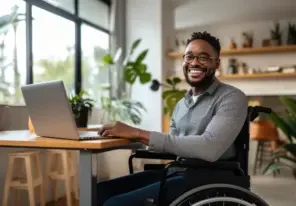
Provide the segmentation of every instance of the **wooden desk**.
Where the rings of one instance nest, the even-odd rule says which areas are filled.
[[[80,206],[97,206],[97,200],[96,202],[97,192],[97,186],[96,188],[97,180],[97,165],[93,165],[93,154],[117,149],[132,149],[132,144],[128,140],[120,139],[112,139],[83,141],[71,140],[64,140],[51,138],[39,137],[33,134],[26,130],[19,131],[0,131],[0,147],[30,148],[49,149],[64,149],[79,150],[79,156],[80,160],[79,167],[79,174],[80,196]]]

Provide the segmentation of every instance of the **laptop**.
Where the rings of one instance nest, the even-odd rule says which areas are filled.
[[[76,140],[87,140],[107,138],[114,138],[112,137],[104,137],[99,135],[98,132],[78,131],[74,118],[71,107],[66,92],[63,81],[57,80],[59,81],[52,81],[27,85],[21,87],[23,95],[28,111],[30,117],[34,125],[35,133],[39,136],[45,137],[65,139]]]

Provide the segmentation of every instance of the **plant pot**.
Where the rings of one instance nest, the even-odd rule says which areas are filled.
[[[82,110],[78,116],[79,117],[75,118],[76,126],[79,128],[86,128],[88,124],[89,110],[87,109],[83,110]]]
[[[270,45],[273,46],[277,46],[281,45],[281,41],[278,39],[271,39],[270,41]]]
[[[290,36],[289,35],[287,42],[288,45],[295,45],[296,43],[296,38],[294,38]]]

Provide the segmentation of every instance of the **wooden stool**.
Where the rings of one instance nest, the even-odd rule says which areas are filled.
[[[15,152],[9,153],[8,158],[8,165],[6,177],[5,182],[3,199],[2,206],[8,206],[9,193],[10,189],[14,189],[16,195],[14,199],[15,201],[13,205],[24,205],[20,201],[19,195],[20,191],[18,190],[28,190],[30,206],[36,206],[35,199],[34,189],[38,186],[40,187],[40,206],[45,206],[44,192],[44,188],[42,175],[40,161],[40,152],[36,151],[26,151],[24,152]],[[15,169],[17,171],[19,176],[25,173],[25,177],[20,177],[14,176]],[[16,164],[17,159],[23,160],[23,164]],[[35,161],[35,166],[31,163]],[[23,169],[26,171],[22,173]],[[36,173],[34,176],[33,172]]]
[[[72,206],[72,202],[71,193],[72,193],[71,186],[71,182],[73,183],[72,188],[74,187],[74,192],[76,200],[77,199],[79,199],[78,188],[78,184],[76,166],[76,161],[74,156],[74,152],[69,150],[47,150],[46,176],[46,182],[51,179],[53,182],[53,188],[52,186],[53,192],[52,190],[54,201],[57,201],[57,186],[56,181],[59,180],[63,180],[65,184],[66,197],[68,206]]]
[[[276,149],[274,145],[271,144],[271,143],[279,140],[279,136],[278,134],[277,127],[269,120],[258,120],[250,123],[250,134],[251,140],[256,141],[258,142],[257,146],[253,168],[253,175],[256,175],[257,170],[261,168],[263,164],[263,161],[270,160],[274,157],[274,150]],[[275,176],[276,174],[274,171],[273,175]]]

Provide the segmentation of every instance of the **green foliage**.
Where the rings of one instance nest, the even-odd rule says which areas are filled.
[[[289,22],[288,27],[288,36],[293,37],[291,38],[296,38],[296,25]]]
[[[181,90],[177,88],[177,86],[180,82],[181,84],[181,79],[177,77],[172,77],[174,78],[168,78],[166,79],[166,83],[169,85],[167,90],[163,92],[162,96],[164,101],[165,101],[164,113],[167,114],[169,114],[171,116],[174,110],[177,103],[183,98],[187,91],[188,90]]]
[[[281,31],[280,30],[280,25],[279,23],[275,23],[274,25],[274,29],[273,29],[269,32],[271,32],[271,38],[274,40],[280,40],[282,35]]]
[[[124,81],[132,86],[135,82],[137,78],[138,78],[142,84],[145,84],[151,81],[151,73],[147,72],[147,66],[144,62],[145,59],[148,53],[148,49],[143,50],[135,59],[136,60],[131,60],[132,55],[133,55],[136,48],[140,45],[141,41],[141,39],[136,39],[138,40],[134,41],[127,55],[124,59],[123,64],[119,66],[119,71],[123,70],[124,76],[123,82]],[[104,66],[111,66],[116,64],[120,59],[122,53],[122,49],[120,47],[116,52],[113,58],[111,54],[107,54],[101,58]]]
[[[142,104],[142,103],[136,101],[132,101],[128,99],[111,99],[108,97],[101,97],[101,107],[103,111],[107,112],[108,116],[107,118],[109,123],[110,122],[121,121],[130,124],[136,125],[141,123],[141,121],[142,113],[146,111],[146,110]]]
[[[131,98],[131,93],[132,87],[136,81],[138,79],[141,84],[146,84],[150,82],[152,77],[151,73],[147,72],[147,66],[144,61],[148,53],[148,49],[143,50],[138,54],[134,60],[132,60],[132,56],[134,55],[135,51],[141,43],[141,39],[138,39],[133,42],[130,49],[127,54],[123,59],[122,64],[120,61],[122,54],[122,49],[120,48],[116,51],[115,55],[108,54],[104,55],[101,59],[101,65],[103,65],[103,68],[109,67],[111,69],[116,68],[118,72],[123,72],[123,77],[119,83],[119,88],[117,89],[122,91],[125,85],[128,84],[129,88],[129,92],[123,98],[121,92],[117,91],[117,95],[111,95],[111,87],[109,97],[105,97],[101,98],[101,105],[103,110],[107,112],[112,121],[116,120],[120,120],[134,124],[140,124],[141,120],[142,112],[146,111],[144,107],[140,102],[132,101]]]
[[[91,113],[94,105],[94,100],[90,98],[84,97],[88,95],[89,94],[85,91],[83,90],[77,95],[69,95],[68,99],[71,105],[72,110],[73,114],[76,119],[79,118],[80,115],[82,111],[88,110],[89,114]]]
[[[282,130],[287,137],[289,142],[285,144],[276,151],[275,152],[275,156],[265,169],[263,174],[269,174],[272,172],[277,171],[281,168],[286,167],[284,168],[289,168],[293,170],[293,174],[295,174],[296,168],[296,146],[295,142],[296,138],[296,100],[292,98],[288,97],[280,97],[280,101],[283,103],[286,108],[286,112],[284,115],[280,115],[273,112],[268,116],[269,118],[278,128]]]

